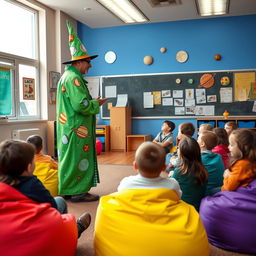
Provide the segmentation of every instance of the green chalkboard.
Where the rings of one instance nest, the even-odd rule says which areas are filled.
[[[102,77],[101,84],[101,94],[104,98],[106,95],[106,86],[116,86],[116,90],[117,94],[128,94],[128,105],[132,107],[132,117],[167,117],[171,116],[182,117],[208,116],[209,113],[197,111],[201,106],[208,106],[215,111],[214,112],[213,116],[222,116],[224,111],[227,110],[231,116],[255,116],[256,112],[252,112],[254,101],[250,100],[242,102],[234,101],[231,103],[221,103],[220,96],[220,92],[221,88],[233,88],[233,76],[234,72],[217,72],[202,72],[166,74],[146,75],[124,76],[110,76]],[[152,108],[144,108],[143,99],[143,92],[150,92],[161,91],[164,90],[170,90],[171,94],[170,96],[177,106],[163,106],[162,104],[156,105]],[[197,110],[192,113],[193,111],[193,107],[188,109],[185,105],[186,93],[186,89],[193,89],[194,94],[195,104]],[[209,74],[214,77],[214,85],[206,89],[209,80],[202,81],[202,75]],[[204,89],[206,101],[199,103],[196,95],[197,89]],[[107,118],[109,115],[108,104],[104,104],[102,108],[102,118]],[[228,77],[230,80],[230,84],[225,86],[221,85],[221,77]],[[173,98],[173,93],[178,91],[183,91],[182,97],[178,98]],[[108,103],[111,102],[114,107],[116,104],[117,98],[109,98]],[[213,96],[216,95],[216,102],[209,102],[209,96]],[[177,107],[184,107],[184,113],[177,112]],[[232,89],[233,99],[234,97],[234,89]],[[177,83],[178,79],[180,79],[180,83]],[[183,98],[183,102],[179,99]],[[212,100],[215,97],[211,97]]]

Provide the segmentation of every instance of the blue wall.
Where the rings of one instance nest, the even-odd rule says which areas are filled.
[[[92,76],[118,75],[133,74],[158,73],[221,70],[244,69],[256,69],[256,35],[255,31],[256,19],[256,15],[250,15],[246,16],[228,17],[196,20],[178,21],[162,23],[158,23],[106,28],[92,29],[82,23],[78,23],[78,33],[80,38],[84,43],[90,55],[99,54],[99,57],[93,60],[93,67],[88,74]],[[160,128],[161,124],[163,120],[133,120],[133,133],[136,134],[150,133],[154,136]],[[190,56],[186,63],[178,63],[175,58],[176,54],[180,50],[186,50]],[[104,60],[104,54],[110,50],[114,51],[117,55],[117,60],[112,64],[107,64]],[[149,66],[144,65],[143,58],[147,55],[154,57],[154,63]],[[174,119],[176,125],[185,121],[191,121],[195,123],[195,119]],[[222,58],[221,61],[214,61],[214,54],[221,54]],[[160,47],[167,47],[167,53],[160,53]]]

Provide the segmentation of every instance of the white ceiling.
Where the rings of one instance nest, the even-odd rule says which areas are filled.
[[[87,25],[92,28],[99,28],[117,26],[121,26],[128,25],[121,21],[94,0],[37,0],[40,2],[56,10],[61,10],[75,19]],[[181,5],[175,5],[160,7],[155,7],[153,8],[147,0],[132,0],[149,19],[149,23],[160,22],[172,21],[177,20],[185,20],[196,19],[203,18],[198,15],[195,3],[195,0],[181,0]],[[256,14],[256,0],[230,0],[229,14],[224,16],[235,16],[252,14]],[[90,10],[85,11],[85,8],[90,8]],[[215,16],[218,17],[224,17],[222,16]]]

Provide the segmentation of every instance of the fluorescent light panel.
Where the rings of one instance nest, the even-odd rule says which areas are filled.
[[[145,17],[145,16],[131,1],[127,0],[95,0],[101,4],[119,18],[126,23],[144,22],[149,20]]]
[[[198,10],[200,15],[203,16],[219,15],[223,15],[228,13],[229,4],[229,0],[196,0],[197,2]]]

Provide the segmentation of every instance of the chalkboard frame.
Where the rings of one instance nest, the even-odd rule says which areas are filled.
[[[143,88],[141,92],[148,91],[158,91],[171,89],[172,91],[179,89],[184,91],[189,88],[198,89],[199,82],[199,77],[204,74],[215,74],[215,80],[219,81],[221,77],[225,75],[229,76],[231,80],[231,84],[227,87],[233,87],[233,77],[234,73],[249,72],[256,72],[256,69],[238,69],[234,70],[217,70],[182,72],[159,73],[137,74],[113,75],[100,77],[100,88],[101,96],[105,98],[105,87],[111,85],[117,85],[117,94],[127,93],[127,91],[119,91],[118,85],[114,83],[108,84],[110,83],[104,84],[105,79],[113,79],[115,80],[120,78],[123,79],[142,78],[146,78],[148,79],[152,78],[171,77],[175,79],[179,77],[183,78],[183,85],[181,86],[176,84],[171,88],[162,87],[160,88],[151,88],[148,90]],[[218,117],[222,116],[222,113],[227,109],[233,117],[239,117],[243,116],[250,117],[256,117],[256,112],[248,111],[240,113],[233,114],[231,110],[235,108],[230,105],[235,104],[237,109],[241,110],[247,103],[247,109],[251,109],[254,102],[254,100],[250,100],[242,102],[234,101],[231,103],[219,103],[219,95],[217,95],[218,100],[217,103],[212,103],[200,104],[200,105],[204,106],[211,105],[215,105],[215,109],[217,108],[217,111],[215,110],[215,115],[175,115],[171,113],[170,114],[156,115],[139,115],[136,113],[132,115],[132,119],[163,119],[172,117],[172,119],[193,119],[205,117]],[[103,106],[101,112],[101,119],[109,119],[108,103],[112,102],[113,106],[115,106],[117,98],[110,98]],[[223,87],[220,84],[216,85],[216,81],[213,87],[206,89],[209,93],[207,95],[215,94],[219,94],[218,90]],[[187,83],[188,77],[193,78],[194,82],[192,85]],[[148,109],[154,111],[157,106],[155,106],[154,109]],[[234,89],[233,91],[233,99],[234,97]],[[174,105],[170,107],[174,109]],[[161,108],[166,107],[161,105]],[[128,92],[128,99],[129,97],[129,90]],[[211,90],[214,92],[209,92]],[[183,99],[185,98],[183,94]],[[143,105],[143,102],[140,103]],[[199,106],[199,104],[195,105]],[[143,92],[142,95],[143,98]]]

